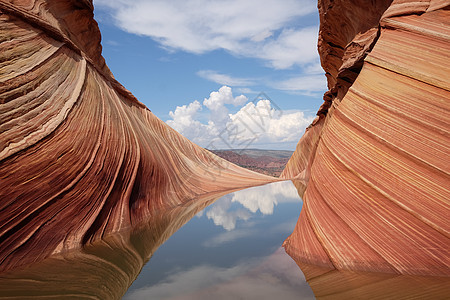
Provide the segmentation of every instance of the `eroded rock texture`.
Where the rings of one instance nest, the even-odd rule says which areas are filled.
[[[351,299],[393,299],[397,300],[422,299],[446,299],[450,292],[450,278],[438,276],[412,275],[386,273],[366,272],[360,272],[322,268],[314,265],[309,265],[302,263],[298,263],[304,273],[307,281],[314,293],[316,299],[344,300]]]
[[[28,299],[32,298],[49,299],[120,299],[139,274],[144,265],[158,248],[175,232],[188,221],[198,212],[227,192],[203,195],[184,205],[171,208],[163,209],[149,216],[148,220],[130,229],[96,240],[82,248],[56,254],[35,263],[8,271],[0,274],[0,298],[15,299]]]
[[[331,1],[320,0],[318,5],[321,19],[319,46],[322,64],[327,74],[329,88],[315,122],[300,141],[282,176],[286,178],[297,178],[304,204],[297,226],[284,245],[288,253],[299,263],[308,263],[330,269],[425,275],[450,276],[449,237],[450,191],[450,18],[449,1]]]
[[[157,118],[114,79],[101,56],[100,33],[93,16],[92,1],[68,0],[55,1],[33,0],[0,0],[0,271],[39,260],[51,254],[78,247],[96,239],[132,226],[157,211],[186,203],[199,195],[268,183],[276,179],[243,169],[229,163],[190,142]]]

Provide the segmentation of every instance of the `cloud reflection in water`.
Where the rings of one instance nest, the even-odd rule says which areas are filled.
[[[296,264],[285,254],[284,250],[280,248],[273,254],[262,259],[248,261],[226,268],[209,265],[200,265],[188,270],[170,275],[163,281],[155,285],[138,289],[128,294],[124,299],[175,299],[179,300],[198,299],[314,299],[313,293],[303,277]]]
[[[239,191],[222,197],[206,208],[176,233],[158,250],[142,272],[135,285],[130,288],[125,299],[234,299],[238,298],[249,299],[313,299],[313,294],[297,265],[280,247],[283,241],[293,230],[301,208],[301,201],[292,182],[287,181]],[[151,274],[162,274],[158,279]],[[189,245],[185,244],[189,240]]]
[[[274,211],[274,207],[280,203],[300,203],[301,200],[295,187],[290,181],[284,181],[282,182],[274,183],[259,187],[251,188],[239,191],[225,196],[218,200],[212,205],[205,209],[208,219],[212,219],[216,225],[222,226],[225,230],[231,230],[235,229],[237,220],[242,220],[247,221],[258,211],[264,215],[272,215]],[[238,206],[232,206],[236,203],[241,204]]]

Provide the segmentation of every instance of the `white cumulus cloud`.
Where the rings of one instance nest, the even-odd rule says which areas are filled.
[[[239,106],[242,105],[248,101],[248,99],[246,96],[242,95],[235,97],[233,96],[231,88],[227,86],[223,86],[217,91],[211,92],[209,98],[204,98],[203,105],[207,107],[211,112],[211,121],[217,124],[219,124],[227,121],[228,113],[228,109],[224,106],[228,104],[235,106]]]
[[[218,91],[214,91],[210,93],[210,97],[204,100],[203,104],[209,108],[210,109],[217,109],[226,104],[241,105],[245,103],[248,99],[243,95],[237,96],[238,97],[233,97],[232,91],[230,87],[226,86],[222,86]]]
[[[171,118],[166,123],[189,139],[203,147],[207,147],[211,149],[229,148],[264,147],[275,147],[289,149],[293,149],[306,128],[312,121],[314,116],[310,116],[301,111],[283,111],[268,99],[263,99],[256,102],[249,102],[245,95],[234,96],[230,87],[224,86],[217,91],[213,91],[208,98],[204,99],[203,104],[196,100],[187,105],[179,106],[168,114]],[[209,118],[208,123],[201,123],[197,117],[200,110],[207,111]],[[230,113],[228,107],[236,105],[240,109],[235,113]]]
[[[95,0],[94,4],[98,7],[108,8],[117,26],[127,32],[150,37],[164,47],[170,50],[180,50],[200,54],[219,49],[223,49],[236,56],[256,57],[265,61],[269,66],[280,69],[287,68],[296,65],[301,65],[317,59],[317,27],[300,28],[297,21],[302,17],[317,11],[316,2],[311,0],[231,0],[219,1],[197,0],[174,0],[170,1],[156,0]]]
[[[239,141],[249,141],[253,139],[258,143],[264,143],[291,142],[299,139],[304,130],[312,121],[314,117],[306,117],[302,111],[286,113],[274,107],[270,100],[260,100],[255,103],[252,102],[248,103],[240,110],[236,114],[230,115],[229,128],[234,127],[236,134],[232,136]]]
[[[201,145],[207,143],[212,137],[216,137],[219,133],[214,123],[210,122],[204,124],[197,120],[198,113],[202,108],[202,104],[196,100],[191,103],[187,105],[179,106],[174,111],[170,111],[169,115],[172,119],[167,121],[166,123],[173,128],[186,137]]]

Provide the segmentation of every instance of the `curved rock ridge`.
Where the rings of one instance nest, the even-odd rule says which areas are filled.
[[[0,298],[17,299],[31,298],[60,299],[120,299],[139,274],[142,268],[156,251],[168,238],[206,206],[207,206],[228,192],[223,192],[200,196],[185,205],[161,210],[153,214],[132,229],[123,231],[92,242],[82,248],[53,255],[33,264],[0,273]]]
[[[0,271],[41,259],[51,254],[82,246],[90,241],[130,227],[158,210],[185,204],[200,195],[269,183],[278,179],[260,174],[235,166],[187,140],[156,117],[115,80],[101,57],[100,34],[92,13],[93,7],[91,1],[0,0]]]
[[[319,50],[330,88],[316,119],[302,138],[281,176],[298,180],[297,186],[304,203],[298,223],[293,233],[284,243],[286,251],[298,262],[316,265],[331,269],[421,275],[450,276],[450,225],[448,221],[450,214],[450,79],[450,1],[375,1],[368,5],[362,5],[357,1],[324,1],[318,1],[321,20],[319,43]]]

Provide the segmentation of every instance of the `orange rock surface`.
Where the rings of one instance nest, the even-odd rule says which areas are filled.
[[[326,94],[317,119],[305,134],[281,176],[285,178],[296,178],[304,203],[300,218],[294,231],[284,244],[286,251],[300,264],[310,264],[330,269],[421,275],[450,276],[450,226],[449,222],[450,208],[450,1],[376,1],[369,3],[358,1],[330,1],[320,0],[319,5],[321,23],[319,37],[319,50],[324,68],[327,74],[329,90]]]
[[[438,276],[411,275],[369,272],[360,272],[322,268],[317,266],[300,263],[299,265],[304,273],[307,281],[314,293],[315,298],[323,300],[372,299],[393,299],[397,300],[422,299],[446,299],[450,293],[450,278]]]
[[[174,233],[197,213],[227,192],[203,195],[184,205],[163,209],[152,214],[144,221],[130,229],[93,241],[81,248],[56,254],[34,263],[0,273],[0,297],[11,299],[27,299],[31,298],[52,299],[120,299],[139,274],[142,268],[148,261],[159,247]],[[34,280],[26,280],[30,278]]]
[[[100,32],[93,18],[93,7],[91,1],[69,0],[52,1],[36,0],[0,0],[0,271],[37,261],[52,254],[79,247],[91,241],[128,228],[159,210],[187,203],[200,195],[268,183],[278,179],[240,168],[218,157],[187,140],[156,117],[113,78],[101,55]]]

